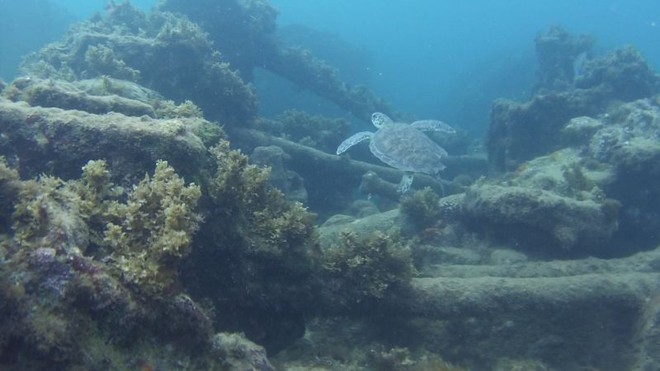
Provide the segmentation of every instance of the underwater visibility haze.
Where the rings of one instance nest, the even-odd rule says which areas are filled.
[[[654,1],[502,1],[194,0],[126,1],[0,0],[0,370],[614,370],[660,370],[660,74],[660,6]]]

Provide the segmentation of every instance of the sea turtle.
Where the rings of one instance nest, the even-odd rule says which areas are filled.
[[[374,132],[365,131],[356,133],[342,142],[338,147],[336,152],[338,156],[354,145],[366,140],[370,140],[369,149],[379,159],[390,166],[405,172],[398,187],[400,194],[408,191],[412,183],[414,172],[423,173],[435,176],[446,167],[441,161],[448,156],[447,152],[428,137],[421,131],[438,131],[452,134],[456,131],[446,123],[435,120],[424,120],[416,121],[410,124],[395,122],[383,113],[376,112],[371,115],[371,121],[378,130]]]

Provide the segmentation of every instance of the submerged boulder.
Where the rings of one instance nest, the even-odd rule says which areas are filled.
[[[574,85],[560,91],[553,91],[535,95],[530,101],[521,103],[503,99],[495,101],[491,113],[491,124],[486,139],[490,170],[494,173],[498,173],[515,170],[519,165],[538,156],[545,155],[563,147],[561,132],[570,119],[580,116],[597,116],[607,111],[610,105],[623,101],[628,102],[652,96],[660,91],[660,78],[637,51],[631,47],[627,47],[586,63],[583,75],[576,80]]]
[[[177,101],[191,100],[203,109],[207,117],[230,126],[249,126],[256,117],[256,97],[251,87],[245,83],[234,69],[218,52],[200,27],[183,16],[162,12],[143,13],[127,2],[117,5],[111,4],[105,17],[97,16],[72,28],[64,39],[46,46],[38,52],[27,57],[21,68],[22,73],[33,78],[49,78],[73,81],[93,78],[102,76],[131,81],[157,91],[165,97]]]
[[[514,242],[517,248],[525,250],[548,249],[545,253],[554,253],[551,249],[578,250],[597,250],[603,243],[607,242],[617,228],[616,213],[608,209],[609,204],[599,204],[590,200],[579,200],[560,196],[544,190],[518,187],[491,185],[483,185],[470,188],[466,194],[463,207],[468,223],[488,234]],[[562,251],[554,251],[560,255]]]
[[[0,120],[4,123],[1,128],[0,155],[4,155],[10,163],[16,162],[23,176],[34,176],[40,173],[47,173],[66,178],[77,177],[82,166],[90,159],[106,159],[113,174],[119,174],[126,179],[137,179],[143,176],[144,170],[160,159],[167,160],[184,175],[191,176],[205,165],[207,158],[207,150],[200,136],[207,132],[220,132],[217,126],[199,118],[155,119],[148,116],[133,117],[118,113],[94,114],[82,111],[54,108],[32,107],[22,102],[13,102],[0,97]]]

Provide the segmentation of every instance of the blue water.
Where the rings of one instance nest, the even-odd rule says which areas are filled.
[[[353,43],[366,46],[373,54],[371,88],[391,101],[397,109],[422,117],[442,118],[464,128],[483,127],[488,119],[488,108],[493,98],[500,97],[526,99],[535,78],[534,73],[536,66],[533,41],[537,32],[553,25],[561,25],[570,32],[592,34],[597,40],[597,49],[608,50],[628,44],[636,46],[656,68],[660,65],[660,4],[657,0],[623,1],[582,0],[547,1],[477,0],[463,2],[431,0],[360,0],[273,0],[272,2],[280,11],[280,25],[299,23],[336,34]]]
[[[537,1],[487,0],[463,2],[431,0],[271,0],[272,4],[279,10],[278,22],[281,27],[298,24],[335,35],[348,43],[362,48],[370,54],[369,64],[363,67],[369,88],[390,101],[396,109],[421,118],[441,118],[465,129],[483,129],[487,124],[489,107],[495,97],[504,97],[526,100],[534,82],[536,65],[533,40],[537,32],[559,24],[571,32],[592,34],[597,40],[597,49],[603,51],[630,44],[638,48],[656,69],[660,66],[660,5],[657,0],[615,1],[589,0]],[[53,18],[52,32],[45,30],[43,22],[33,26],[26,14],[25,27],[22,34],[0,35],[0,47],[7,54],[23,54],[59,37],[63,31],[62,20]],[[104,8],[105,0],[53,0],[55,4],[65,9],[70,17],[67,21],[84,19]],[[0,77],[9,80],[15,76],[19,56],[6,55],[0,59]],[[15,8],[36,0],[0,0],[0,9]],[[262,106],[280,108],[288,104],[286,100],[270,103],[267,97],[261,97]],[[134,4],[145,10],[154,6],[156,0],[133,0]]]

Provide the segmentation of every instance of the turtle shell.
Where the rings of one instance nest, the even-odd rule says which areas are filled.
[[[385,163],[395,168],[405,171],[416,172],[434,175],[441,171],[446,167],[441,161],[448,156],[447,152],[423,133],[407,124],[399,123],[393,123],[385,125],[375,132],[370,142],[370,150],[375,156]]]

